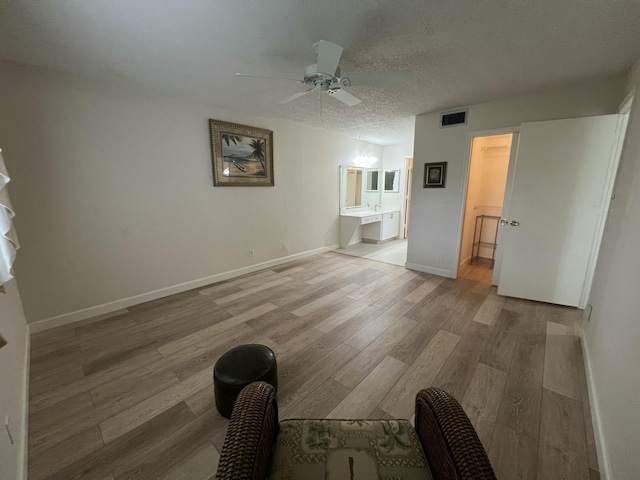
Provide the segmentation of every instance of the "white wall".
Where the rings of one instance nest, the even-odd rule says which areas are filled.
[[[518,126],[524,122],[528,122],[616,113],[626,80],[622,77],[499,100],[470,106],[466,125],[441,129],[439,125],[439,112],[416,116],[414,156],[414,169],[407,265],[412,268],[449,277],[455,277],[457,268],[457,247],[461,229],[464,196],[463,187],[468,167],[468,155],[470,147],[470,133]],[[448,161],[446,189],[423,189],[424,163],[442,161]]]
[[[42,70],[1,63],[0,72],[0,140],[8,167],[13,174],[12,199],[17,213],[16,226],[23,247],[16,265],[26,315],[29,323],[193,281],[284,256],[283,243],[292,254],[338,244],[339,164],[350,164],[364,152],[381,159],[383,147],[274,120],[218,110],[213,107]],[[209,117],[274,130],[275,187],[213,187],[208,122]],[[254,250],[255,256],[249,258],[248,249]]]
[[[594,419],[600,434],[600,467],[610,479],[636,479],[640,472],[640,388],[640,295],[640,257],[638,250],[640,235],[640,116],[640,59],[632,73],[629,88],[636,88],[635,102],[632,106],[614,190],[615,196],[610,205],[610,213],[602,241],[589,302],[593,306],[590,321],[584,325],[583,347],[585,351]]]
[[[28,329],[15,279],[5,285],[6,294],[0,293],[0,333],[7,340],[7,344],[0,349],[0,468],[0,479],[22,479],[26,474],[25,468],[27,435],[26,422],[28,400],[27,387],[28,370],[29,338]],[[9,424],[14,437],[14,444],[11,443],[5,431],[5,417],[9,415]]]

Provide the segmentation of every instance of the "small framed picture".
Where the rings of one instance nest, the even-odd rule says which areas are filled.
[[[444,188],[445,186],[447,162],[438,162],[436,163],[425,163],[424,176],[424,188]]]

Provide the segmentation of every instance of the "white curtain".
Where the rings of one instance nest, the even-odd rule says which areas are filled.
[[[12,271],[12,266],[16,256],[16,252],[19,247],[17,236],[13,227],[12,220],[15,214],[12,208],[7,187],[7,185],[10,181],[2,155],[2,151],[0,148],[0,287],[13,278]]]

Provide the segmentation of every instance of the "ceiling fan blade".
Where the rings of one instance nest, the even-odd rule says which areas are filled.
[[[284,81],[300,83],[304,83],[304,82],[293,78],[268,76],[258,75],[239,73],[235,73],[235,76],[240,77],[256,78],[261,79],[279,80]]]
[[[355,86],[366,85],[371,86],[388,84],[403,83],[409,81],[411,77],[410,71],[401,71],[399,72],[391,72],[372,74],[357,74],[344,77],[342,80],[346,86]]]
[[[360,99],[346,91],[342,89],[331,89],[327,91],[329,95],[343,103],[349,106],[354,106],[362,102]]]
[[[344,48],[329,41],[321,40],[318,42],[317,53],[317,72],[325,74],[334,77]]]
[[[315,89],[311,88],[297,93],[286,98],[282,101],[281,100],[280,104],[286,104],[299,98],[314,90]]]

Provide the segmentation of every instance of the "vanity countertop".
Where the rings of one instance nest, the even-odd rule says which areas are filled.
[[[376,211],[375,210],[371,210],[352,212],[341,213],[341,216],[356,217],[360,218],[369,216],[374,215],[395,212],[399,212],[399,209],[381,209]]]

